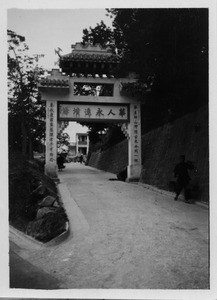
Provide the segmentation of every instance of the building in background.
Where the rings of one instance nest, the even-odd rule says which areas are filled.
[[[74,142],[70,142],[70,145],[68,147],[69,153],[71,156],[75,156],[76,154],[76,143]]]
[[[81,153],[84,155],[87,155],[88,154],[89,146],[89,137],[87,133],[76,133],[76,154]]]

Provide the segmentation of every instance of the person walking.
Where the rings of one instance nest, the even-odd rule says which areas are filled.
[[[61,171],[62,171],[63,168],[65,168],[64,163],[64,157],[62,153],[58,155],[57,160],[58,170]]]
[[[189,183],[191,179],[188,172],[188,169],[190,169],[194,168],[191,162],[187,163],[185,161],[185,155],[180,155],[180,162],[175,166],[174,171],[174,175],[176,179],[176,195],[174,199],[175,200],[177,201],[180,194],[183,189],[184,189],[185,202],[187,203],[191,203],[190,200],[191,197],[190,190],[188,187]]]
[[[78,155],[78,162],[82,163],[83,161],[83,156],[82,152],[79,152]]]

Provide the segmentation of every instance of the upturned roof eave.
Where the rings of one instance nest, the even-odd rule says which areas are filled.
[[[59,58],[61,62],[66,61],[81,61],[92,62],[96,62],[119,63],[120,58],[116,55],[112,54],[110,55],[106,54],[94,53],[72,53],[68,53],[70,54],[63,55]]]

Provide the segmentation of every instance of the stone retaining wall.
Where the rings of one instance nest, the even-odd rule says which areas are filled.
[[[92,154],[89,160],[88,165],[102,170],[116,174],[123,170],[127,167],[128,161],[128,144],[126,140],[125,140],[118,144],[117,144],[110,148],[105,151],[101,152],[100,151],[92,153]]]
[[[190,171],[191,182],[193,187],[200,187],[196,194],[197,201],[209,202],[209,158],[208,111],[207,107],[202,107],[195,113],[189,114],[173,122],[153,130],[142,136],[142,157],[143,167],[140,179],[141,182],[151,185],[164,190],[169,190],[169,182],[174,180],[173,174],[173,170],[180,154],[185,154],[187,160],[193,161],[197,169],[198,172]],[[116,174],[126,168],[128,160],[128,148],[126,140],[105,151],[92,153],[89,161],[89,165]]]

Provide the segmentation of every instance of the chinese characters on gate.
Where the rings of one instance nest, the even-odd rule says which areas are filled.
[[[60,104],[59,107],[59,119],[64,120],[75,120],[75,121],[80,119],[99,120],[110,120],[125,121],[123,122],[129,121],[129,117],[128,106],[126,105],[95,105],[75,104]]]
[[[134,105],[133,108],[133,118],[132,123],[133,129],[132,135],[133,143],[134,147],[133,156],[134,163],[138,164],[142,163],[140,161],[140,153],[141,141],[139,140],[140,136],[139,132],[140,128],[139,111],[138,105]]]
[[[129,119],[129,109],[128,105],[120,105],[104,104],[106,105],[98,104],[99,105],[91,104],[74,104],[76,103],[71,104],[59,103],[59,120],[63,121],[70,120],[74,121],[79,120],[92,120],[96,121],[98,120],[107,121],[111,120],[126,123],[131,122],[132,130],[131,129],[132,149],[132,154],[133,154],[132,158],[134,164],[141,164],[141,140],[140,133],[141,129],[140,118],[140,106],[136,104],[132,106],[133,111],[131,116],[132,120]]]
[[[54,162],[55,158],[54,151],[54,141],[57,139],[54,139],[54,104],[51,102],[48,107],[49,125],[49,132],[48,130],[49,138],[49,142],[48,144],[49,148],[48,153],[49,158],[49,162]]]

